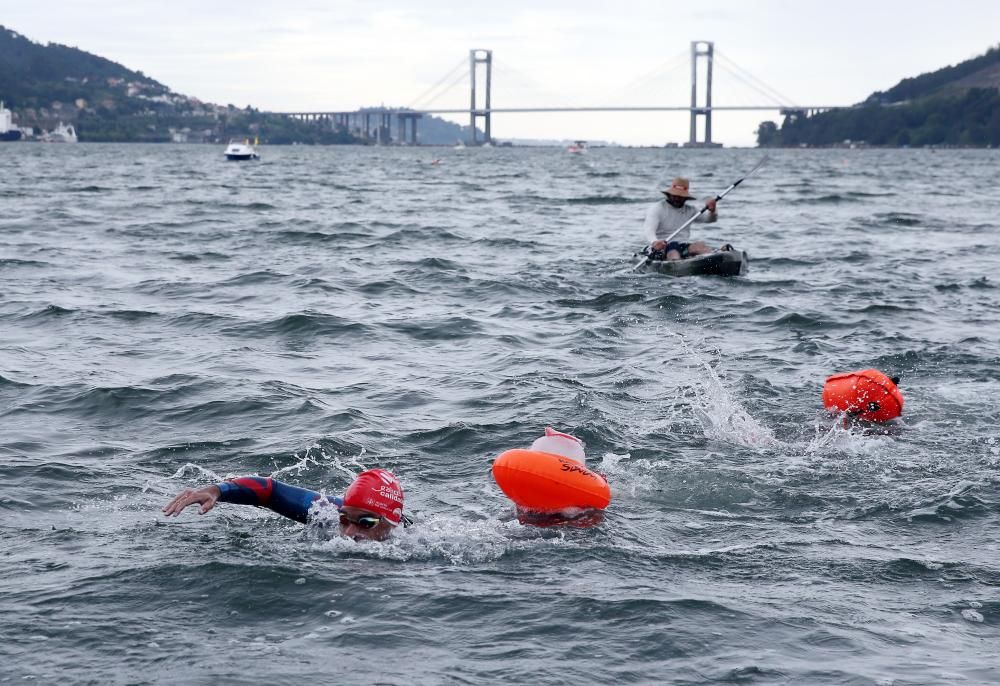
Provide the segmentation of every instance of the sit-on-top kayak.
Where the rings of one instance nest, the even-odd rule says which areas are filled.
[[[748,270],[749,257],[745,251],[731,249],[717,251],[684,259],[674,260],[653,260],[647,261],[641,265],[639,269],[675,276],[709,275],[728,276],[737,276],[746,274]]]

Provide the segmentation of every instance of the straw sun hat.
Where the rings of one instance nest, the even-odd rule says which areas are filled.
[[[689,191],[689,179],[682,177],[675,177],[668,188],[660,192],[666,195],[672,195],[677,197],[690,198],[695,198]]]

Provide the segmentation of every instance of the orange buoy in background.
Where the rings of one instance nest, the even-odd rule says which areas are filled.
[[[501,490],[520,508],[537,513],[561,513],[572,510],[594,509],[603,510],[609,505],[611,497],[610,488],[604,477],[586,467],[582,443],[575,437],[555,431],[547,427],[544,436],[534,442],[531,450],[515,449],[505,451],[493,462],[492,473]]]
[[[903,411],[904,399],[896,384],[899,378],[891,378],[874,368],[860,371],[831,375],[826,381],[823,392],[823,405],[829,411],[839,411],[848,413],[852,417],[873,422],[885,422],[899,417]]]

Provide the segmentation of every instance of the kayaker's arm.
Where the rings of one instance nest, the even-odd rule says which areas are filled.
[[[716,222],[718,218],[717,209],[717,202],[715,198],[710,198],[705,201],[705,205],[708,209],[708,211],[701,213],[698,217],[696,221],[703,223],[711,223]]]
[[[647,245],[658,239],[656,233],[659,226],[660,218],[660,203],[655,203],[648,208],[643,227],[643,235],[647,243]]]

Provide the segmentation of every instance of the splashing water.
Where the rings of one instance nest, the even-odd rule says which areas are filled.
[[[314,514],[304,536],[317,550],[336,555],[361,555],[372,558],[400,562],[414,560],[444,560],[454,566],[463,566],[499,560],[505,556],[554,547],[586,548],[587,540],[572,540],[564,528],[543,529],[523,525],[514,520],[487,519],[473,520],[451,515],[436,515],[420,520],[418,525],[408,528],[398,527],[390,538],[381,542],[352,540],[337,535],[338,521],[335,510]]]
[[[711,363],[693,349],[681,335],[667,330],[668,335],[673,336],[686,354],[704,374],[694,376],[694,380],[688,391],[692,412],[700,423],[707,438],[729,442],[746,447],[755,448],[775,447],[782,445],[770,429],[762,424],[747,411],[728,391]]]

